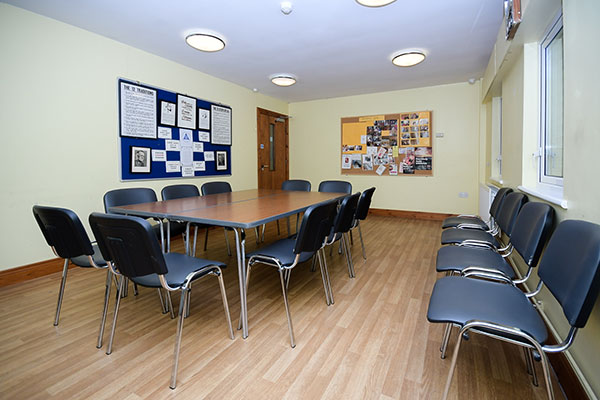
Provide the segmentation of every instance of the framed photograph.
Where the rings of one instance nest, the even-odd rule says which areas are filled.
[[[216,154],[216,170],[227,170],[227,152],[225,151],[217,151]]]
[[[163,125],[175,126],[176,118],[176,104],[162,100],[160,102],[160,124]]]
[[[131,173],[151,173],[151,149],[147,147],[130,146],[130,169]]]

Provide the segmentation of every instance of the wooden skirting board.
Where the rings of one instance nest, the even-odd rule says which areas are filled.
[[[383,216],[388,216],[412,219],[433,220],[437,220],[442,221],[448,217],[455,216],[458,214],[437,213],[414,211],[396,210],[371,208],[368,213],[372,215]]]
[[[0,287],[6,286],[26,281],[51,274],[53,273],[62,271],[64,262],[61,258],[55,258],[49,260],[41,261],[27,265],[10,269],[0,271]],[[73,268],[75,266],[70,264],[69,268]]]

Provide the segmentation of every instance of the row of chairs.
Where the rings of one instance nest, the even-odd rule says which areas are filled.
[[[190,291],[193,281],[208,275],[218,276],[230,336],[233,340],[233,334],[222,276],[223,263],[194,257],[188,254],[165,252],[163,236],[162,247],[156,239],[160,229],[141,218],[97,213],[90,215],[90,225],[98,243],[91,242],[78,216],[68,209],[35,205],[33,209],[34,216],[48,244],[56,255],[64,259],[64,264],[54,325],[58,325],[69,263],[86,268],[106,269],[107,273],[104,302],[97,347],[101,349],[110,295],[112,277],[118,278],[117,286],[118,290],[109,342],[106,353],[111,355],[121,297],[126,296],[127,280],[144,287],[157,288],[164,312],[169,308],[174,318],[169,292],[180,291],[181,297],[173,366],[170,387],[175,388],[181,338],[184,319],[189,312]],[[360,220],[366,219],[374,187],[363,193],[359,202],[357,193],[344,199],[335,218],[334,226],[328,236],[330,242],[339,240],[351,229],[358,226]],[[104,195],[105,211],[114,206],[156,201],[156,195],[151,188],[129,188],[110,191]],[[163,200],[197,195],[197,187],[190,185],[172,185],[162,189]],[[329,283],[326,288],[327,304],[334,304]],[[210,185],[202,188],[202,195],[210,194],[215,188]],[[350,270],[354,276],[349,249],[345,246]],[[161,294],[161,289],[165,290],[168,296],[164,303]],[[309,236],[313,229],[306,228],[303,235]],[[294,267],[287,264],[287,282],[289,282],[289,270]],[[226,185],[218,185],[217,190],[227,189]],[[309,208],[302,222],[312,213]],[[288,317],[293,346],[293,331]],[[182,232],[175,223],[175,232]],[[362,212],[356,209],[360,203]],[[284,292],[289,317],[286,293]],[[326,271],[326,264],[321,269]]]
[[[430,322],[446,324],[440,351],[444,359],[453,325],[460,328],[452,359],[443,397],[448,395],[462,339],[468,339],[470,333],[474,332],[519,345],[523,347],[528,374],[532,375],[533,383],[538,386],[534,360],[541,361],[548,397],[554,399],[546,353],[556,353],[566,350],[572,344],[578,329],[584,327],[600,291],[600,226],[586,221],[576,220],[563,220],[553,232],[554,210],[548,204],[528,201],[527,197],[507,187],[499,190],[490,208],[490,220],[486,223],[481,217],[473,216],[452,217],[443,221],[441,241],[444,246],[439,249],[436,261],[436,270],[447,275],[436,282],[431,295],[427,317]],[[547,329],[533,299],[542,289],[544,284],[560,305],[571,328],[565,339],[557,345],[548,344]],[[536,265],[539,279],[535,290],[525,293],[517,286],[529,280]],[[516,252],[528,267],[526,274],[520,278],[513,256]]]

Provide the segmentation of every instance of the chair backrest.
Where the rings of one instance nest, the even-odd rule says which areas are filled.
[[[130,278],[152,274],[166,274],[168,271],[162,251],[149,222],[137,217],[112,214],[92,213],[89,218],[90,225],[98,243],[99,248],[104,259],[112,263],[122,275]]]
[[[106,192],[103,199],[105,212],[109,212],[109,207],[114,207],[127,205],[138,204],[157,201],[157,196],[153,189],[149,188],[125,188],[121,189],[116,189]]]
[[[344,197],[338,209],[334,220],[333,227],[333,233],[343,233],[347,232],[352,228],[357,207],[360,195],[360,192],[355,193],[355,194]]]
[[[303,252],[313,252],[319,250],[323,245],[327,236],[329,235],[333,222],[336,211],[337,203],[336,199],[309,207],[305,212],[297,235],[295,245],[293,250],[294,254],[299,254]]]
[[[72,211],[68,209],[36,205],[33,208],[33,214],[49,246],[53,247],[58,255],[63,258],[68,259],[84,255],[93,255],[94,253],[90,240],[78,216]]]
[[[217,194],[223,193],[232,192],[231,186],[228,182],[222,181],[217,181],[215,182],[210,182],[204,183],[201,187],[202,196],[206,195]]]
[[[571,326],[579,328],[585,326],[600,291],[600,225],[581,220],[566,220],[561,222],[550,239],[540,262],[538,273],[541,279],[561,305],[564,313]]]
[[[514,192],[507,195],[502,203],[496,220],[501,230],[510,237],[518,214],[521,208],[528,200],[526,196],[521,193]]]
[[[507,195],[514,191],[510,188],[506,187],[502,188],[500,188],[497,192],[491,205],[490,208],[489,212],[492,217],[496,218],[497,216],[498,211],[500,208],[502,203]]]
[[[374,186],[370,188],[363,191],[359,199],[358,204],[356,208],[355,219],[361,220],[365,220],[368,214],[373,194],[376,189]]]
[[[200,196],[200,193],[196,185],[188,184],[179,184],[175,185],[171,185],[164,187],[161,191],[161,196],[163,200],[169,200],[190,197]]]
[[[281,188],[282,190],[293,191],[303,191],[310,192],[311,190],[311,184],[309,181],[305,180],[301,180],[297,179],[298,180],[287,180],[282,183],[282,187]]]
[[[522,207],[516,219],[511,236],[511,242],[516,250],[521,256],[527,265],[533,267],[537,264],[543,248],[550,234],[554,220],[554,209],[549,205],[545,203],[535,202],[529,202]]]
[[[328,180],[326,181],[322,181],[319,185],[318,192],[324,192],[341,193],[352,194],[352,184],[346,181],[332,180]]]

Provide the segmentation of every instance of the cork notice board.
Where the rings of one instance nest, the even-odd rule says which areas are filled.
[[[341,173],[349,175],[413,175],[433,176],[432,121],[432,111],[418,111],[403,113],[341,118]]]

